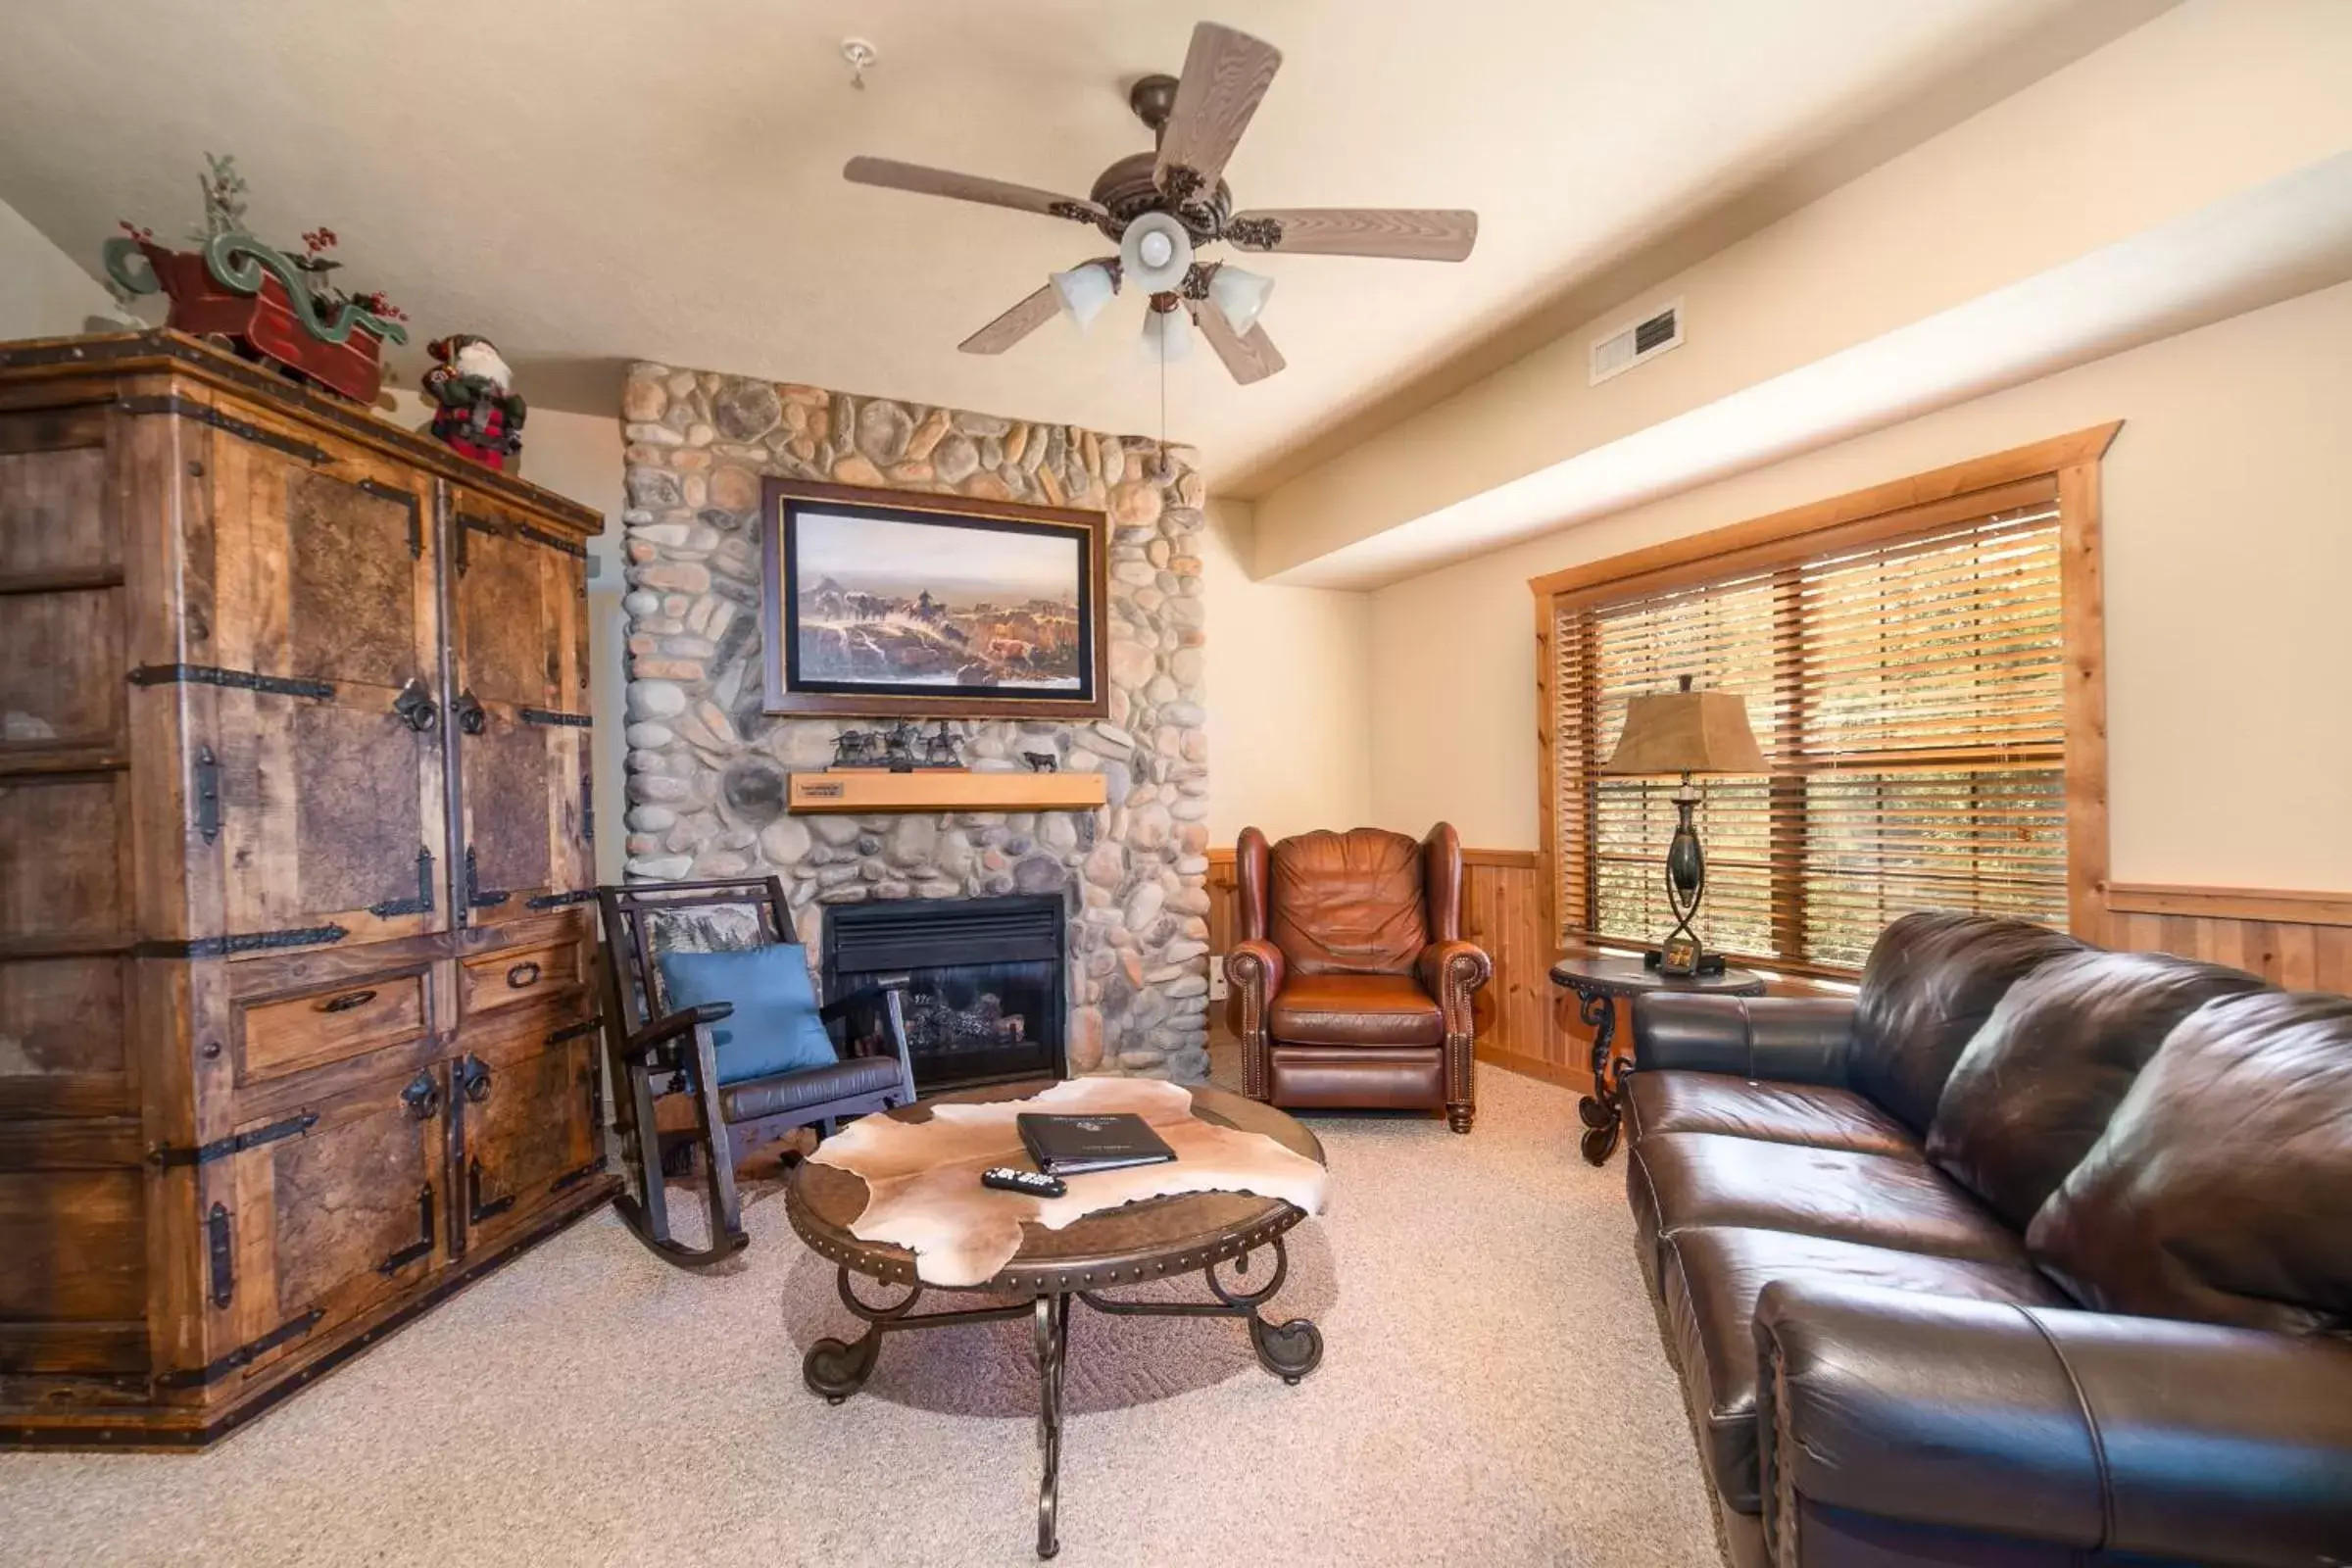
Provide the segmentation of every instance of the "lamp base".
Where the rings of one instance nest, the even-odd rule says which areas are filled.
[[[1643,956],[1644,966],[1670,978],[1704,977],[1723,974],[1728,964],[1723,956],[1698,950],[1695,943],[1670,938],[1665,948],[1646,951]]]

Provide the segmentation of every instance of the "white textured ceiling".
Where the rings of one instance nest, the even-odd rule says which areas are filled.
[[[0,199],[85,259],[124,217],[173,236],[193,220],[201,151],[234,151],[253,187],[251,226],[281,243],[321,222],[338,230],[353,285],[384,288],[425,336],[469,329],[495,337],[542,403],[612,409],[620,363],[642,358],[1127,430],[1156,429],[1161,386],[1133,348],[1141,307],[1121,300],[1084,340],[1057,321],[999,360],[959,356],[954,344],[1062,267],[1103,250],[1100,237],[1056,220],[846,185],[839,167],[859,151],[1083,194],[1103,165],[1150,144],[1123,98],[1136,74],[1179,67],[1192,24],[1203,15],[1263,36],[1285,51],[1285,66],[1227,172],[1240,206],[1467,206],[1483,214],[1478,253],[1462,266],[1315,257],[1250,260],[1280,283],[1264,318],[1291,368],[1250,388],[1234,387],[1204,348],[1166,378],[1168,428],[1200,446],[1213,481],[1265,467],[1696,215],[1897,119],[1972,72],[2081,24],[2084,11],[2146,12],[2149,0],[1228,0],[1203,13],[1153,0],[543,0],[354,6],[335,0],[110,0],[10,5],[0,56]],[[856,32],[882,52],[865,91],[853,91],[837,44]]]

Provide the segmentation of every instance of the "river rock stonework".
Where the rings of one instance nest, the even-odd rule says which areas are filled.
[[[1146,477],[1153,440],[638,363],[624,383],[627,659],[627,873],[633,881],[775,873],[782,877],[803,942],[819,952],[825,906],[866,900],[1060,893],[1069,915],[1071,1069],[1199,1081],[1207,1071],[1207,760],[1203,719],[1202,484],[1190,450],[1170,447],[1174,475],[1162,484]],[[1106,511],[1110,517],[1107,720],[1082,723],[1014,719],[957,721],[969,766],[1016,771],[1022,752],[1054,751],[1062,768],[1104,774],[1108,806],[1102,811],[795,816],[785,811],[788,773],[824,767],[839,730],[872,721],[788,718],[762,712],[760,482],[765,475]]]

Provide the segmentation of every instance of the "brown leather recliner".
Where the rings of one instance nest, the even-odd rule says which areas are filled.
[[[1472,997],[1493,973],[1489,956],[1460,937],[1461,851],[1452,826],[1440,822],[1423,841],[1374,828],[1310,832],[1271,845],[1255,827],[1242,831],[1236,853],[1242,938],[1225,959],[1251,1099],[1300,1108],[1444,1108],[1452,1131],[1467,1134],[1474,1118]]]

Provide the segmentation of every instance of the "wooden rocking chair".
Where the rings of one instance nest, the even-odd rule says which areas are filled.
[[[799,946],[781,882],[772,878],[600,886],[606,952],[608,1075],[629,1186],[613,1202],[624,1224],[656,1254],[680,1267],[708,1267],[746,1247],[734,1175],[735,1163],[759,1147],[814,1123],[830,1137],[840,1117],[873,1112],[911,1102],[915,1096],[902,1006],[904,979],[892,979],[823,1003],[816,1010],[837,1057],[830,1063],[763,1076],[732,1077],[710,1028],[736,1010],[728,1002],[672,1007],[661,962],[664,955]],[[663,1134],[657,1128],[656,1102],[681,1093],[693,1097],[694,1126],[669,1138],[695,1151],[704,1171],[709,1244],[698,1249],[671,1238],[663,1180]],[[890,1055],[871,1054],[856,1040],[845,1053],[846,1018],[870,1008]]]

